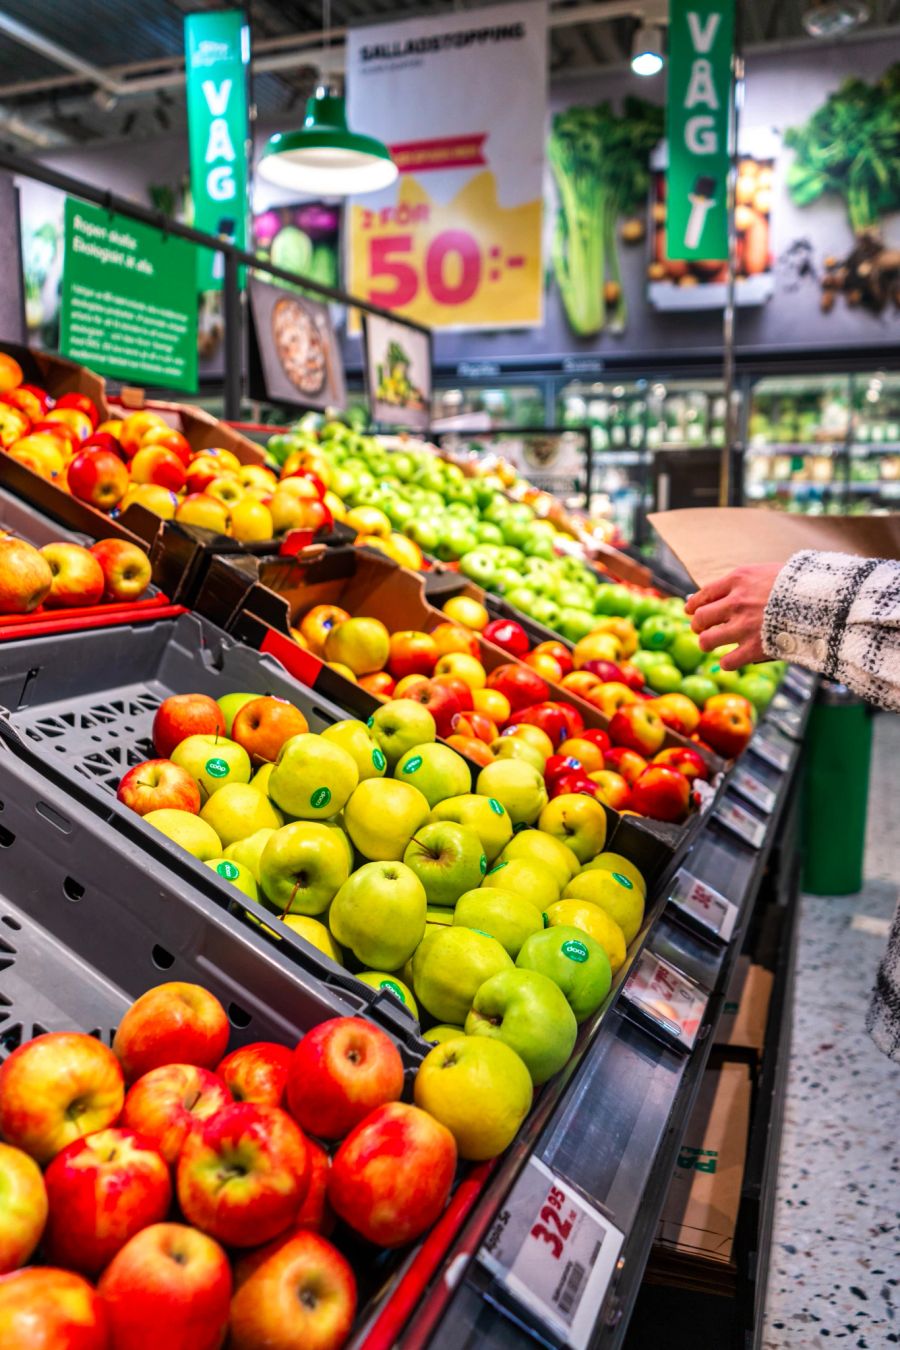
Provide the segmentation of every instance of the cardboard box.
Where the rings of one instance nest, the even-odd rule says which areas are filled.
[[[54,399],[66,393],[75,392],[87,394],[97,406],[101,421],[108,417],[105,387],[103,378],[84,367],[54,354],[3,341],[0,345],[1,350],[15,358],[23,370],[24,382],[34,384],[44,389],[52,395]]]
[[[750,1068],[744,1064],[726,1062],[717,1070],[707,1070],[680,1149],[678,1161],[659,1225],[655,1254],[718,1268],[730,1267],[746,1158],[751,1098]]]
[[[683,565],[698,586],[703,586],[739,566],[765,562],[785,563],[796,551],[807,549],[843,552],[865,557],[900,558],[900,514],[862,517],[813,517],[752,508],[702,508],[650,514],[648,520]]]
[[[265,448],[255,443],[227,424],[217,419],[202,409],[178,403],[147,399],[142,389],[124,387],[117,396],[108,396],[110,416],[125,417],[128,413],[145,408],[158,414],[171,426],[184,434],[194,452],[209,448],[222,448],[230,450],[242,464],[263,464],[265,460]]]
[[[715,1045],[732,1049],[746,1049],[761,1055],[764,1047],[769,1008],[774,980],[774,974],[758,964],[751,963],[749,956],[741,955],[736,963],[716,1032]]]

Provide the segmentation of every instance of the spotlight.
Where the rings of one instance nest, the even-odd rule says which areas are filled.
[[[642,23],[635,32],[632,42],[631,67],[635,74],[644,77],[656,75],[662,70],[664,62],[662,29],[655,25]]]

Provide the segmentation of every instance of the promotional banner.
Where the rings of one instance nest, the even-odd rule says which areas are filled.
[[[68,197],[65,204],[64,257],[61,290],[60,352],[100,373],[147,384],[194,392],[197,386],[197,351],[198,307],[195,280],[195,251],[192,245],[142,224]]]
[[[666,184],[666,255],[673,260],[705,260],[728,259],[727,182],[730,165],[729,124],[735,0],[670,0],[667,126],[669,145],[669,163]]]
[[[247,75],[250,57],[250,34],[244,13],[238,9],[189,14],[185,19],[186,80],[194,227],[204,232],[225,237],[243,248],[246,244],[248,110],[247,105]],[[202,291],[222,289],[223,256],[200,248],[198,255],[198,288]]]
[[[348,219],[349,291],[434,328],[516,328],[541,323],[543,280],[541,256],[543,146],[546,109],[546,5],[525,2],[349,30],[347,41],[348,116],[351,127],[384,140],[400,168],[399,180],[388,189],[353,202]]]
[[[367,395],[373,421],[380,426],[425,432],[430,425],[432,384],[430,338],[428,334],[377,315],[364,314],[362,319],[364,342],[364,372]]]

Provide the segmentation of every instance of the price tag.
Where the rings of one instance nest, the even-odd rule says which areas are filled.
[[[814,677],[802,671],[796,667],[792,667],[787,671],[781,686],[803,698],[807,698],[811,695],[814,685]]]
[[[676,875],[669,900],[677,908],[700,924],[724,943],[730,940],[737,920],[738,910],[734,904],[713,888],[682,869]]]
[[[644,949],[621,991],[623,996],[635,1010],[654,1023],[654,1029],[661,1031],[667,1040],[686,1050],[692,1049],[697,1037],[707,1002],[706,996],[698,986],[675,967],[651,951]]]
[[[729,781],[729,786],[735,789],[748,801],[766,814],[771,814],[777,799],[777,793],[763,782],[746,767],[740,766],[734,770]]]
[[[780,771],[785,771],[790,765],[792,753],[792,748],[774,728],[760,727],[755,734],[750,742],[749,749],[765,762]]]
[[[526,1312],[556,1341],[575,1350],[586,1350],[614,1272],[624,1236],[602,1213],[538,1159],[532,1157],[501,1212],[497,1215],[477,1259],[494,1275],[506,1296]]]
[[[765,822],[761,822],[754,817],[738,803],[725,797],[715,812],[715,818],[738,837],[755,849],[759,849],[764,841],[767,827]]]
[[[799,740],[801,733],[801,727],[802,719],[799,710],[795,710],[788,712],[782,712],[770,713],[767,719],[770,725],[774,727],[792,740]]]

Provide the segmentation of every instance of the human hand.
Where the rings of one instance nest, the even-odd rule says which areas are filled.
[[[691,627],[700,637],[700,645],[705,652],[730,643],[738,643],[737,648],[723,656],[720,664],[724,670],[735,670],[746,664],[766,659],[760,638],[765,608],[777,576],[781,570],[781,564],[761,564],[740,567],[690,596],[685,604],[685,612],[692,617]]]

